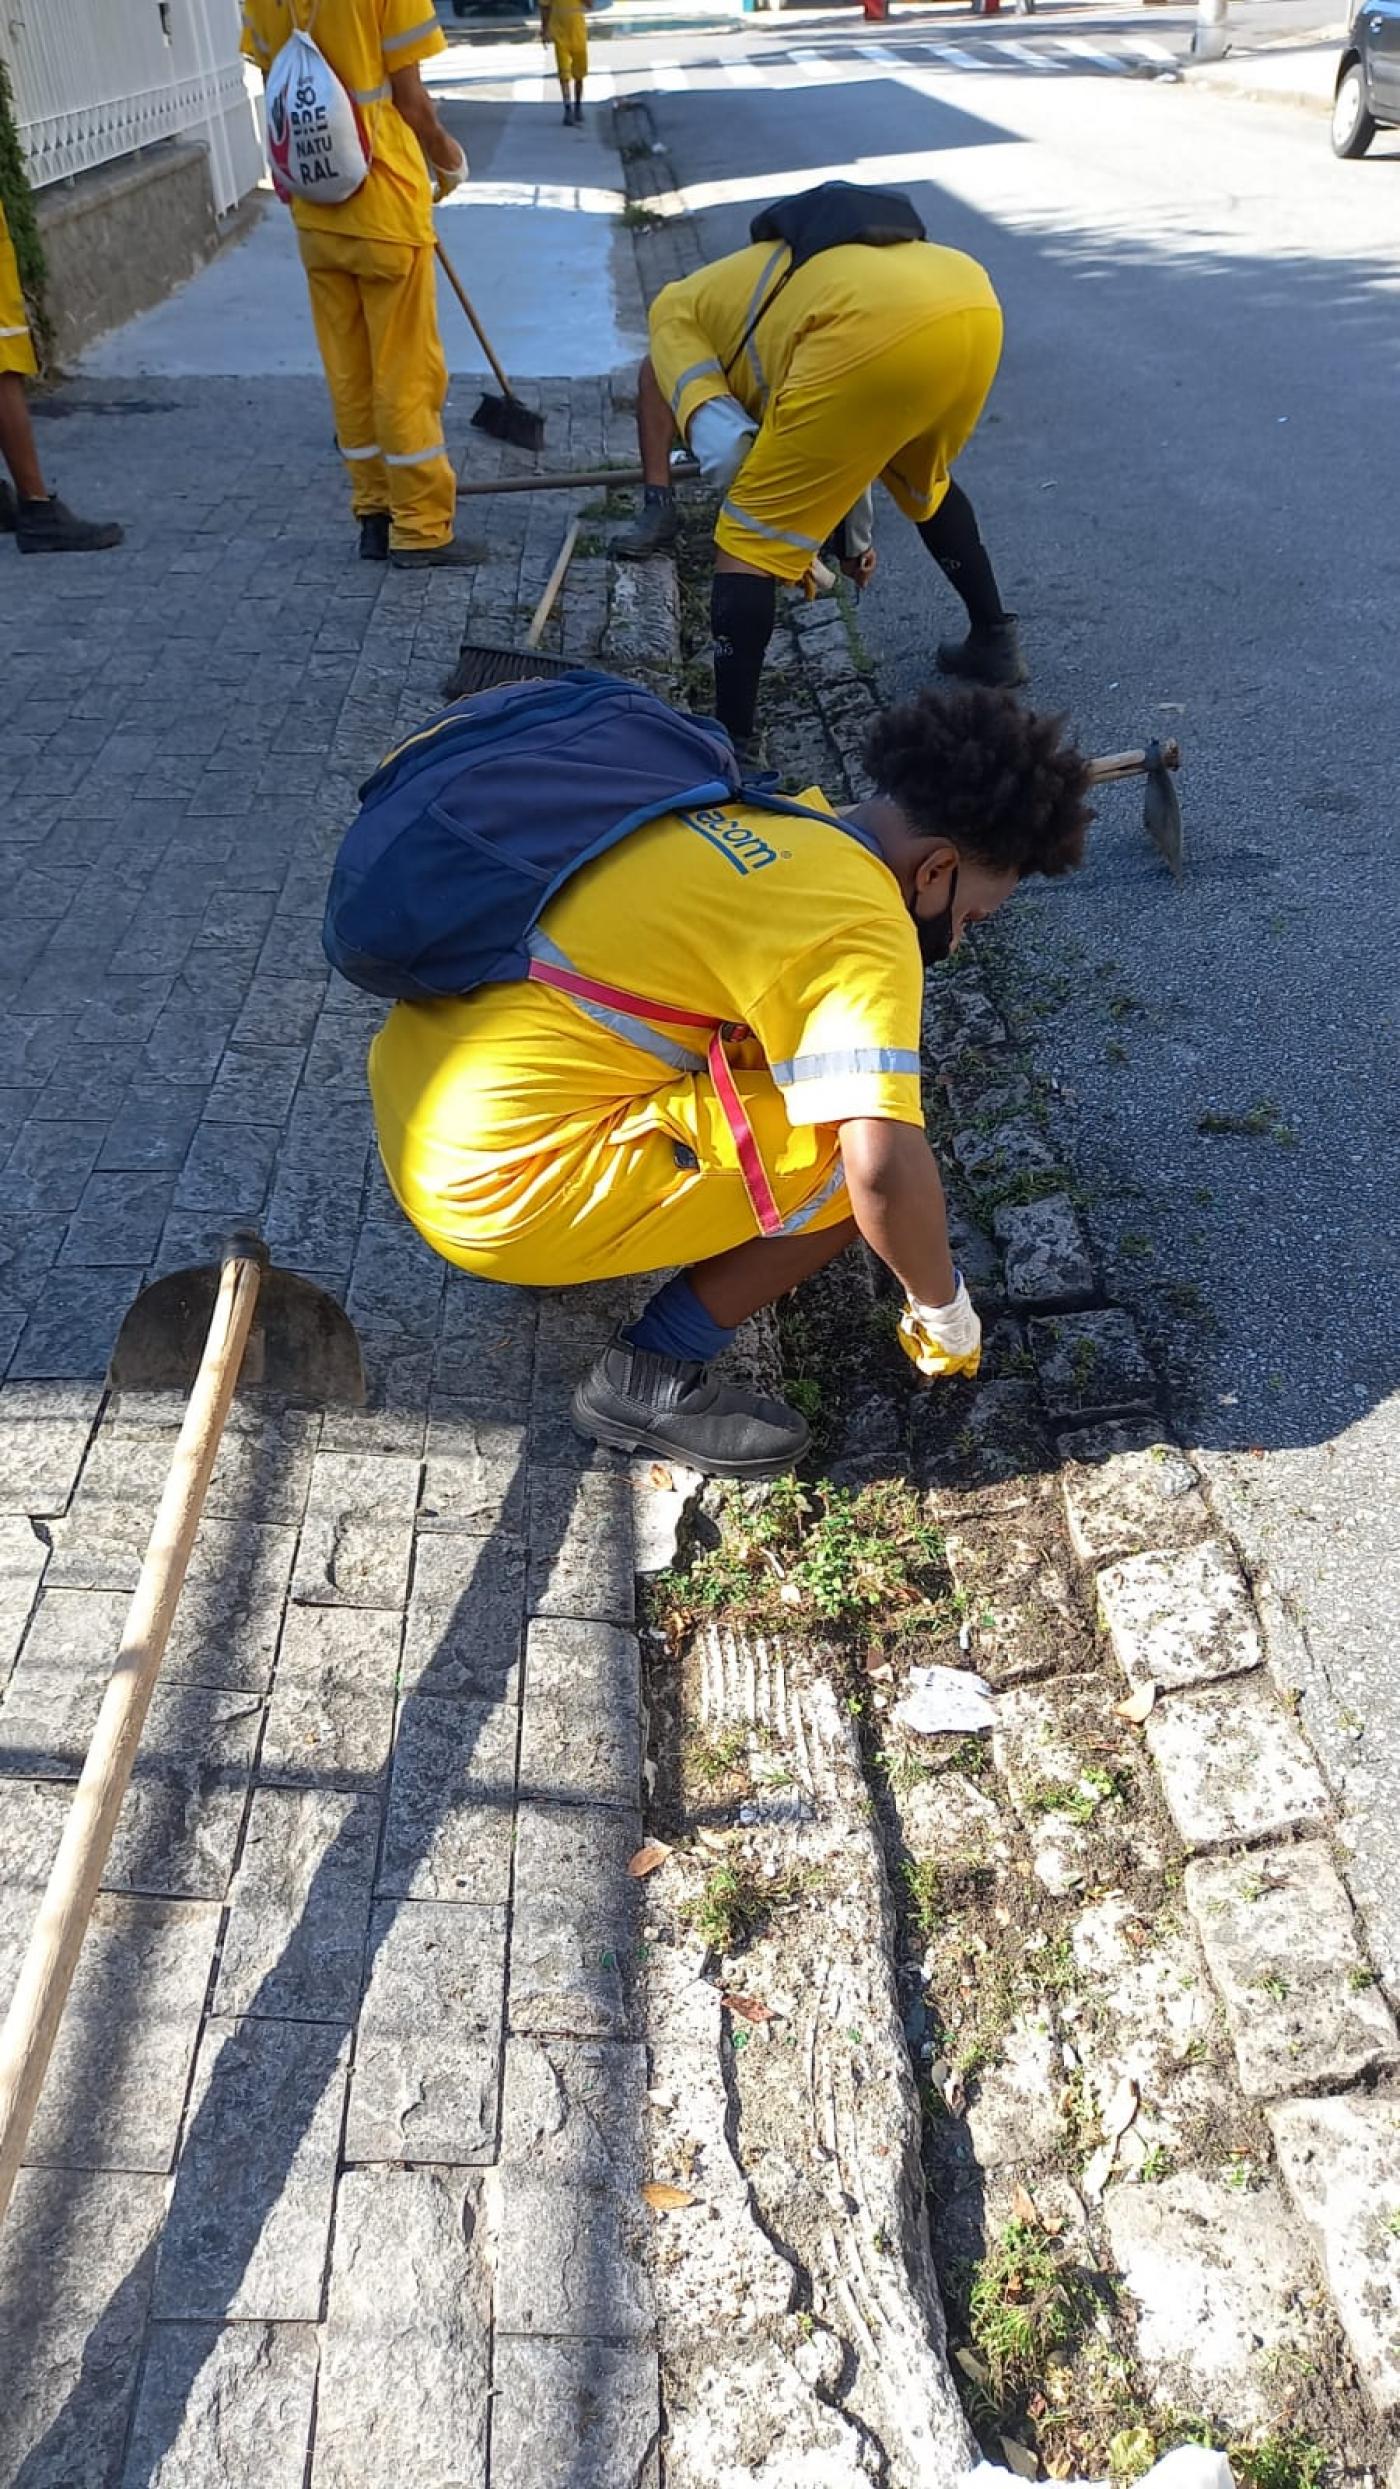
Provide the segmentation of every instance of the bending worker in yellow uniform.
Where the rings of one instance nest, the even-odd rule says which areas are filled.
[[[563,103],[564,126],[581,126],[583,85],[588,71],[588,45],[586,11],[592,0],[542,0],[541,19],[542,42],[552,43]]]
[[[13,481],[13,488],[0,478],[0,532],[15,532],[21,553],[58,552],[110,549],[121,543],[124,533],[120,525],[81,520],[47,487],[39,461],[23,383],[37,372],[37,358],[27,317],[16,257],[3,206],[0,202],[0,453]]]
[[[967,688],[924,694],[875,723],[865,758],[878,793],[850,811],[862,840],[821,818],[783,817],[733,802],[660,817],[582,867],[547,905],[531,938],[532,951],[596,990],[588,1000],[536,981],[488,984],[462,997],[396,1003],[370,1051],[370,1079],[381,1157],[397,1199],[423,1238],[450,1262],[489,1279],[549,1288],[681,1266],[579,1384],[571,1410],[578,1429],[604,1443],[739,1477],[777,1474],[804,1453],[809,1429],[791,1407],[718,1382],[709,1369],[740,1323],[835,1257],[859,1232],[906,1288],[905,1345],[925,1373],[976,1372],[980,1324],[950,1258],[941,1178],[926,1136],[919,1087],[924,972],[1031,874],[1062,875],[1080,863],[1088,820],[1086,762],[1061,740],[1061,720],[1030,714],[1004,693]],[[728,1025],[723,1071],[690,1048],[696,1019]],[[721,1080],[739,1097],[749,1139],[742,1144]],[[649,995],[675,1008],[639,1014],[618,1007]],[[830,817],[819,790],[802,800]]]
[[[364,559],[415,568],[478,560],[481,549],[454,540],[456,480],[441,428],[448,377],[437,324],[432,213],[434,194],[424,157],[432,164],[439,197],[461,180],[466,164],[421,81],[418,64],[446,48],[431,0],[243,0],[243,52],[266,74],[294,28],[309,33],[353,99],[368,133],[373,158],[363,187],[341,204],[327,205],[297,195],[291,202],[316,330]]]
[[[638,420],[646,499],[635,526],[611,540],[614,554],[640,560],[673,541],[679,527],[668,457],[678,432],[699,459],[707,481],[729,484],[715,530],[716,558],[711,607],[717,716],[740,747],[751,744],[762,663],[775,622],[777,583],[799,584],[832,538],[849,575],[864,583],[875,569],[867,496],[878,478],[917,531],[968,609],[968,635],[937,650],[942,671],[999,686],[1026,679],[1014,615],[1007,614],[970,503],[949,472],[975,428],[999,364],[1003,318],[988,276],[971,257],[912,238],[880,248],[857,242],[822,248],[796,265],[787,242],[757,242],[663,288],[650,305],[648,358],[640,369]],[[756,221],[772,224],[842,189],[849,198],[880,197],[829,184]]]

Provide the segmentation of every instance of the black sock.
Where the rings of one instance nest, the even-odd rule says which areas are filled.
[[[673,505],[675,498],[675,488],[670,485],[644,485],[644,506]]]
[[[919,524],[918,533],[966,608],[970,624],[975,630],[995,626],[1006,618],[995,576],[980,534],[973,506],[954,480],[933,518]]]
[[[776,622],[776,582],[771,578],[739,573],[717,572],[713,579],[711,600],[716,710],[720,722],[736,742],[747,740],[753,734],[758,690],[765,653]]]

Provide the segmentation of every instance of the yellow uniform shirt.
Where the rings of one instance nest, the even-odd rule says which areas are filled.
[[[698,406],[715,395],[732,394],[753,414],[761,415],[799,360],[804,388],[823,389],[889,349],[959,312],[1000,310],[990,280],[981,265],[963,253],[930,243],[910,242],[886,248],[847,244],[816,254],[777,292],[727,379],[724,373],[760,305],[773,295],[791,259],[786,245],[755,244],[719,259],[661,290],[650,312],[652,359],[683,434]]]
[[[357,103],[368,131],[373,159],[365,184],[354,197],[340,205],[323,205],[296,197],[290,203],[298,226],[379,241],[432,245],[432,186],[419,142],[392,104],[390,75],[445,50],[446,43],[430,0],[313,0],[283,0],[242,0],[242,51],[265,73],[295,27],[310,34]]]
[[[421,1234],[448,1258],[485,1275],[528,1284],[562,1284],[685,1263],[756,1233],[732,1138],[704,1066],[705,1034],[657,1019],[638,1029],[604,1008],[522,981],[431,1004],[396,1004],[371,1050],[370,1077],[381,1155],[396,1196]],[[600,982],[750,1029],[729,1056],[780,1209],[791,1224],[825,1223],[846,1212],[834,1126],[848,1117],[873,1116],[922,1126],[918,1049],[924,972],[909,911],[887,865],[834,825],[733,806],[664,817],[579,873],[545,912],[538,933],[544,956]],[[816,789],[802,800],[830,811]]]

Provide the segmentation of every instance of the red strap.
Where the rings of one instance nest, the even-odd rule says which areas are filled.
[[[714,1030],[715,1022],[712,1014],[701,1014],[661,1003],[533,958],[528,973],[530,981],[541,982],[585,1000],[590,1000],[610,1008],[677,1025]]]
[[[709,1067],[720,1103],[736,1146],[739,1166],[754,1215],[763,1234],[770,1237],[782,1232],[783,1221],[771,1189],[755,1138],[724,1052],[724,1028],[716,1030],[709,1049]]]
[[[711,1016],[660,1003],[536,959],[529,964],[529,979],[609,1008],[673,1024],[712,1030],[707,1062],[716,1092],[735,1144],[740,1173],[760,1232],[769,1237],[782,1232],[783,1222],[762,1161],[761,1155],[724,1051],[725,1030],[737,1037],[746,1033],[739,1024],[716,1024]]]

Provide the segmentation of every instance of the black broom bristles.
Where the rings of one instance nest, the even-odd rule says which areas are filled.
[[[537,451],[545,445],[545,421],[542,415],[527,407],[519,398],[487,392],[482,397],[471,419],[472,427],[523,448]]]

